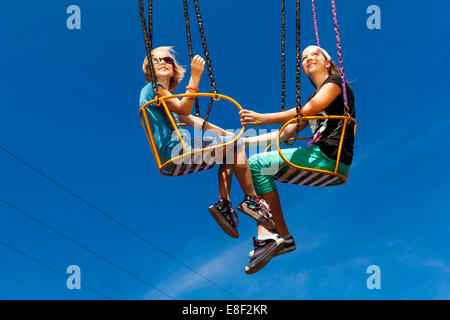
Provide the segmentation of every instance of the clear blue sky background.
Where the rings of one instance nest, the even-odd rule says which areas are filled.
[[[112,299],[169,299],[148,284],[177,299],[409,299],[450,299],[449,193],[449,87],[448,72],[450,5],[447,1],[337,0],[346,73],[355,91],[358,127],[354,161],[348,183],[338,188],[314,188],[278,185],[288,226],[297,243],[297,251],[274,259],[260,272],[249,277],[243,271],[256,229],[254,222],[241,214],[240,239],[234,240],[222,233],[206,209],[217,200],[216,170],[178,178],[160,177],[138,116],[138,94],[145,83],[140,67],[145,54],[137,1],[26,1],[0,0],[0,89],[0,218],[0,299],[103,299],[93,288]],[[271,113],[280,109],[280,10],[278,1],[214,1],[200,1],[218,89],[247,108]],[[155,45],[174,45],[181,63],[188,64],[182,1],[155,1]],[[178,259],[173,258],[157,250],[6,153],[6,148]],[[287,16],[288,106],[295,104],[295,2],[288,1]],[[329,1],[317,1],[321,44],[337,59]],[[12,204],[143,280],[145,284],[20,213]],[[302,1],[302,47],[314,43],[310,1]],[[65,270],[69,265],[81,266],[82,290],[67,290]],[[73,3],[81,7],[82,30],[66,29],[66,8]],[[373,3],[381,8],[382,30],[368,30],[366,8]],[[211,115],[211,121],[230,129],[229,123],[239,124],[234,108]],[[381,290],[369,290],[366,285],[368,265],[381,267]],[[308,80],[302,78],[303,102],[314,91]],[[236,207],[243,196],[235,179],[232,199]],[[195,52],[202,54],[197,29],[192,16]],[[19,251],[53,268],[58,274],[19,254]],[[206,72],[200,89],[210,91]],[[201,273],[208,281],[189,270],[180,261]]]

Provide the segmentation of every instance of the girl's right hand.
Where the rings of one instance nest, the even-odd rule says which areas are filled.
[[[258,126],[263,125],[268,123],[266,114],[263,114],[255,112],[250,110],[244,110],[246,109],[239,111],[240,117],[241,125],[249,125]]]
[[[191,64],[191,76],[196,80],[200,80],[201,77],[203,73],[205,65],[205,61],[201,56],[197,55],[192,59]]]

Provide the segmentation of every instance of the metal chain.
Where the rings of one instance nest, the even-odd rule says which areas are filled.
[[[335,0],[331,0],[332,9],[334,25],[336,40],[337,47],[337,51],[339,58],[339,65],[341,74],[344,105],[348,106],[347,92],[346,87],[345,75],[343,62],[342,49],[338,21]]]
[[[296,135],[295,133],[296,138],[299,132],[301,114],[301,109],[300,111],[301,105],[301,66],[302,68],[301,59],[301,50],[300,41],[301,43],[300,34],[301,29],[300,16],[300,0],[297,0],[296,5],[296,53],[297,65],[296,63],[297,70],[296,93],[296,102],[297,120]]]
[[[192,63],[193,55],[192,45],[191,36],[191,31],[190,27],[189,14],[187,0],[183,0],[186,26],[186,31],[188,46],[190,60]],[[199,106],[198,97],[195,97],[195,104],[196,116],[200,118],[200,111]]]
[[[206,38],[204,30],[203,23],[200,12],[200,9],[198,4],[198,0],[194,0],[196,11],[199,30],[201,37],[202,44],[203,48],[209,76],[210,80],[211,88],[211,93],[217,94],[216,86],[211,61],[208,50],[207,45]],[[211,98],[209,104],[207,112],[205,116],[204,121],[202,126],[202,130],[204,130],[209,117],[214,100],[214,98]]]
[[[285,111],[286,86],[285,85],[285,0],[281,0],[281,108],[282,112]]]
[[[138,0],[139,4],[139,8],[142,26],[144,38],[145,47],[146,47],[147,56],[152,83],[152,87],[156,95],[160,96],[157,91],[156,77],[155,76],[153,62],[151,55],[152,47],[152,0],[149,0],[149,32],[147,32],[147,26],[145,18],[143,0]]]
[[[320,43],[318,27],[317,16],[316,11],[315,0],[311,0],[313,16],[314,26],[315,33],[317,46],[320,47]]]
[[[190,60],[192,60],[193,56],[193,53],[191,39],[191,34],[189,18],[188,7],[187,0],[183,0],[184,7],[184,11],[186,26],[186,30],[188,46]]]
[[[333,131],[331,134],[326,137],[327,139],[332,137],[336,135],[340,130],[343,127],[344,119],[341,119],[337,126]],[[349,108],[350,107],[346,106],[344,108],[344,116],[348,117],[352,117],[351,116],[349,113]],[[326,138],[324,137],[323,137],[321,138]]]
[[[345,77],[343,62],[342,49],[338,21],[335,0],[331,0],[332,11],[333,17],[336,40],[337,50],[339,58],[339,64],[341,76],[342,84],[341,88],[343,97],[344,105],[344,113],[343,115],[347,117],[351,117],[350,113],[350,109],[348,105],[347,88]],[[341,119],[337,127],[333,131],[327,138],[332,137],[337,134],[342,127],[343,127],[344,119]]]
[[[151,56],[152,48],[153,34],[152,11],[152,0],[149,0],[148,5],[148,17],[149,21],[148,32],[147,31],[147,26],[145,18],[143,0],[138,0],[141,20],[147,56],[151,78],[152,86],[153,92],[154,90],[154,95],[157,99],[157,106],[160,96],[158,89],[157,83],[154,71],[153,60]],[[165,120],[168,127],[172,127],[172,126],[162,106],[160,110]]]
[[[287,145],[291,145],[295,143],[295,140],[298,136],[300,129],[301,120],[302,116],[301,107],[301,48],[300,44],[301,40],[300,36],[301,30],[300,15],[300,0],[297,0],[296,3],[296,65],[297,69],[296,80],[296,129],[295,134],[292,140],[288,140],[285,142]],[[284,51],[284,30],[285,26],[284,19],[284,0],[282,3],[282,51]],[[284,52],[282,52],[282,61],[284,58]],[[282,66],[282,72],[284,78],[284,71]],[[282,91],[284,88],[284,83],[282,83]],[[282,111],[284,111],[284,105],[282,105]],[[282,92],[282,100],[284,98]]]

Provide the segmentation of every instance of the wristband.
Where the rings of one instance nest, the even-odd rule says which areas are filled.
[[[189,86],[185,88],[188,90],[192,90],[198,92],[199,90],[199,88],[196,88],[190,87]]]

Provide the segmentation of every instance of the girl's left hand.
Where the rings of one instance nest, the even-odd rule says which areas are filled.
[[[191,64],[191,75],[195,81],[199,81],[203,73],[205,66],[205,60],[201,57],[198,55],[197,55],[192,59]]]
[[[250,125],[257,126],[261,125],[266,124],[266,116],[265,114],[261,114],[253,111],[247,110],[242,110],[239,112],[240,116],[240,120],[242,125]]]

